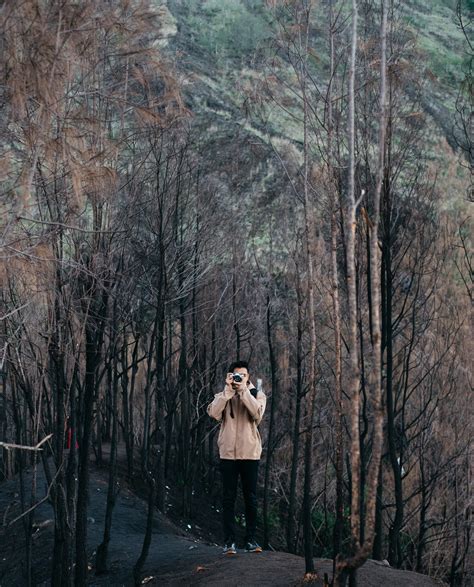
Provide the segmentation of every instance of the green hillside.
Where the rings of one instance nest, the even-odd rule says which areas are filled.
[[[302,140],[302,127],[298,121],[299,107],[291,93],[280,87],[280,102],[287,104],[285,109],[270,104],[256,116],[247,109],[249,97],[269,72],[266,66],[275,52],[273,41],[276,29],[271,12],[261,0],[168,0],[168,7],[177,25],[177,34],[169,38],[169,50],[179,54],[178,66],[185,82],[184,89],[189,105],[195,116],[207,119],[207,128],[237,125],[241,131],[265,143],[271,141],[298,142]],[[460,156],[457,141],[454,120],[457,96],[467,65],[464,37],[456,21],[455,0],[437,0],[432,2],[410,1],[401,3],[396,12],[395,24],[405,37],[407,57],[403,57],[416,71],[417,83],[423,86],[420,92],[420,106],[426,119],[425,156],[436,170],[439,189],[447,195],[445,203],[450,206],[464,199],[467,182],[466,169],[458,165]],[[312,63],[315,77],[324,85],[328,78],[328,56],[326,22],[327,3],[317,2],[314,9],[312,39],[314,49]],[[285,74],[280,63],[279,75],[287,75],[291,85],[291,73]],[[415,91],[407,87],[407,95]]]

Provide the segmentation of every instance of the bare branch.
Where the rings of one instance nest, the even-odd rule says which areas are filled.
[[[39,451],[43,450],[41,446],[51,438],[54,435],[51,433],[42,440],[36,445],[32,447],[32,446],[21,445],[17,444],[10,443],[0,442],[0,446],[7,450],[14,449],[34,451]]]

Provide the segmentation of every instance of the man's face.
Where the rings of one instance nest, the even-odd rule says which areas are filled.
[[[249,374],[247,369],[245,368],[235,368],[233,372],[234,373],[239,373],[242,377],[242,383],[238,384],[234,382],[232,385],[236,387],[239,385],[243,386],[247,385],[247,383],[249,379]]]

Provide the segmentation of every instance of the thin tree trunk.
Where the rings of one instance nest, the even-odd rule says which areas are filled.
[[[235,333],[236,355],[236,360],[240,360],[241,342],[241,335],[237,313],[237,288],[236,277],[237,265],[236,244],[234,241],[233,246],[233,262],[232,285],[232,302],[233,322],[233,326]]]
[[[112,363],[111,402],[111,409],[112,427],[110,449],[108,486],[106,511],[105,516],[103,540],[97,549],[96,558],[96,574],[100,574],[107,571],[108,548],[111,536],[112,518],[117,496],[116,478],[117,476],[117,453],[118,431],[118,416],[117,412],[118,386],[119,386],[118,377],[117,353],[115,347],[112,350],[114,355],[114,359]]]
[[[76,388],[75,381],[77,380],[79,367],[79,358],[76,357],[75,367],[71,380],[69,392],[69,406],[70,410],[69,423],[71,434],[71,438],[66,475],[67,500],[68,526],[68,530],[70,538],[68,542],[67,554],[63,563],[64,572],[63,577],[63,584],[66,585],[68,580],[71,585],[73,581],[74,541],[73,538],[75,534],[77,495],[78,464],[77,443],[77,417],[76,394]]]
[[[147,557],[151,543],[154,514],[155,504],[157,492],[157,485],[155,480],[151,478],[148,500],[147,523],[141,553],[133,569],[134,585],[138,586],[142,584],[141,577],[141,573]]]
[[[76,533],[76,568],[75,583],[76,587],[83,587],[87,585],[88,569],[87,542],[87,511],[89,491],[89,453],[92,429],[92,421],[95,392],[95,375],[97,366],[96,333],[90,331],[90,327],[86,326],[86,356],[85,367],[86,371],[84,389],[84,409],[82,415],[82,433],[79,440],[79,470]]]
[[[163,513],[165,506],[165,447],[166,443],[165,432],[165,403],[164,368],[164,350],[165,322],[164,301],[161,297],[160,306],[158,310],[160,314],[157,338],[156,355],[157,382],[156,385],[156,430],[157,436],[156,440],[158,456],[157,457],[158,461],[157,466],[157,506]]]
[[[270,418],[267,443],[267,452],[265,465],[264,482],[263,515],[264,526],[263,545],[265,549],[269,549],[269,525],[268,520],[269,498],[269,486],[271,467],[273,449],[274,431],[274,427],[276,404],[278,394],[277,363],[272,339],[271,320],[270,297],[267,295],[267,312],[266,316],[267,334],[267,339],[269,354],[271,373],[271,388],[272,392],[271,397]]]
[[[53,386],[55,393],[55,464],[57,472],[52,493],[54,502],[55,518],[54,544],[51,583],[53,587],[58,587],[64,585],[70,585],[72,581],[72,574],[69,567],[73,565],[70,556],[70,548],[71,535],[69,529],[68,511],[65,493],[65,478],[63,466],[64,460],[65,425],[64,413],[66,390],[64,371],[64,356],[61,346],[60,334],[61,315],[59,303],[62,287],[59,269],[56,273],[56,284],[54,307],[54,318],[53,335],[50,345],[49,352],[52,370],[54,374]]]
[[[316,355],[317,347],[314,286],[314,268],[313,261],[315,252],[313,227],[315,219],[309,191],[309,155],[308,132],[308,97],[306,92],[309,27],[311,4],[304,1],[300,39],[300,54],[301,62],[300,81],[303,103],[303,176],[305,232],[308,282],[308,313],[310,328],[309,375],[308,380],[309,390],[307,403],[305,441],[305,472],[303,510],[303,521],[305,564],[305,572],[308,577],[314,575],[315,570],[313,556],[313,538],[311,514],[312,508],[313,429],[316,389]]]
[[[153,329],[150,338],[148,342],[146,379],[144,392],[145,400],[145,411],[143,425],[143,432],[141,452],[141,465],[142,473],[146,478],[150,452],[150,439],[151,417],[151,388],[153,376],[153,372],[152,365],[158,326],[158,314],[156,314],[153,324]]]
[[[129,439],[129,451],[127,454],[127,469],[129,477],[132,478],[134,473],[134,457],[135,439],[134,410],[134,401],[136,382],[136,378],[138,370],[138,356],[140,336],[141,335],[137,334],[133,352],[132,355],[132,370],[130,382],[130,388],[128,402],[129,407],[128,411],[129,417],[129,427],[128,431]]]
[[[179,443],[178,460],[180,468],[180,474],[183,482],[182,503],[182,515],[186,518],[190,516],[191,504],[190,470],[191,448],[191,419],[190,415],[191,405],[190,396],[189,373],[187,363],[187,338],[186,309],[183,297],[181,298],[179,306],[180,310],[180,338],[181,346],[179,359],[178,376],[178,387],[180,391],[181,398],[180,407],[180,420]]]
[[[335,394],[336,416],[335,432],[336,436],[336,453],[335,458],[336,480],[336,518],[334,528],[333,559],[333,575],[335,572],[336,556],[341,553],[342,547],[344,515],[343,516],[344,498],[343,474],[344,460],[343,413],[342,384],[341,331],[341,320],[339,294],[339,283],[337,253],[337,211],[334,209],[332,213],[331,222],[331,250],[332,272],[332,295],[334,319],[335,353]]]
[[[107,307],[107,285],[104,285],[104,291],[101,296],[100,300],[93,300],[96,293],[95,286],[90,294],[92,298],[91,305],[98,305],[93,315],[89,314],[86,319],[85,334],[86,338],[85,347],[85,379],[83,392],[84,400],[81,422],[82,433],[79,439],[79,466],[77,504],[76,539],[76,570],[75,581],[76,587],[83,587],[87,584],[88,570],[87,541],[87,514],[89,491],[89,454],[93,421],[93,408],[96,392],[96,372],[100,357]]]
[[[297,334],[296,363],[296,393],[295,416],[293,429],[292,454],[292,460],[290,478],[289,503],[288,512],[287,534],[286,538],[288,551],[296,554],[296,543],[294,526],[295,524],[295,517],[296,493],[299,459],[300,437],[301,404],[303,393],[303,322],[304,318],[303,301],[299,273],[297,270],[297,299],[298,311]]]
[[[373,436],[371,464],[367,481],[367,500],[364,539],[364,555],[366,559],[372,549],[375,527],[376,499],[383,442],[382,370],[381,303],[381,279],[379,233],[381,196],[385,172],[385,152],[387,117],[386,94],[386,47],[387,25],[387,0],[382,0],[381,45],[380,86],[380,111],[378,157],[377,181],[373,201],[373,216],[371,224],[370,241],[371,286],[372,300],[371,313],[373,332],[373,339],[369,381],[373,410]]]
[[[383,518],[382,514],[383,498],[383,487],[382,462],[379,471],[379,479],[377,488],[375,522],[375,531],[373,551],[372,558],[375,560],[383,560]]]
[[[427,490],[425,480],[423,456],[420,453],[420,477],[421,497],[419,521],[417,546],[416,559],[416,565],[415,570],[420,573],[424,572],[423,561],[423,557],[425,545],[426,527],[426,519],[428,508]]]
[[[389,456],[394,482],[395,508],[395,515],[389,530],[389,538],[388,561],[393,567],[399,563],[399,550],[400,532],[402,527],[404,506],[401,468],[402,464],[397,453],[395,419],[396,408],[393,390],[393,346],[392,293],[393,289],[392,278],[393,271],[392,266],[391,212],[391,196],[389,183],[386,179],[384,193],[384,214],[385,218],[383,247],[382,251],[384,276],[383,283],[385,287],[384,296],[384,313],[386,364],[386,397],[387,429]]]
[[[360,546],[359,539],[361,534],[360,521],[360,451],[359,428],[359,373],[357,353],[357,341],[354,243],[355,239],[356,205],[354,189],[355,156],[354,147],[355,130],[354,121],[354,88],[357,35],[357,1],[353,0],[353,17],[349,101],[349,144],[350,156],[349,199],[347,247],[348,261],[348,277],[350,320],[351,384],[352,410],[351,436],[352,451],[352,483],[351,524],[353,551],[351,559],[339,562],[337,566],[339,585],[344,585],[347,574],[352,575],[350,583],[355,584],[355,570],[366,561],[372,549],[375,526],[376,497],[383,438],[383,415],[381,389],[381,366],[380,279],[378,230],[380,215],[380,199],[384,174],[384,165],[386,122],[386,49],[387,7],[386,0],[382,2],[380,89],[380,119],[377,180],[373,201],[373,216],[371,224],[370,256],[371,272],[373,342],[372,347],[370,371],[370,390],[374,414],[372,456],[367,485],[366,514],[365,518],[364,544]]]
[[[129,390],[129,381],[128,370],[129,366],[128,359],[127,333],[125,331],[124,336],[124,340],[121,351],[121,367],[122,371],[121,384],[123,423],[123,435],[125,444],[128,478],[132,477],[133,466],[132,451],[130,433]]]
[[[354,555],[359,548],[360,528],[360,443],[359,420],[360,416],[359,391],[360,379],[357,333],[357,302],[356,279],[355,246],[356,218],[355,175],[355,74],[356,62],[358,9],[356,0],[352,0],[352,30],[351,55],[349,77],[349,113],[348,130],[349,152],[349,184],[346,211],[346,275],[348,295],[350,371],[348,385],[351,404],[351,421],[350,425],[351,437],[351,529],[352,551]],[[336,578],[339,582],[340,587],[344,586],[350,570],[347,566],[341,567],[341,558],[336,566]]]
[[[342,547],[344,517],[343,512],[344,503],[343,486],[344,451],[343,424],[342,381],[341,324],[341,316],[339,292],[339,274],[337,253],[338,247],[338,209],[339,205],[337,184],[333,166],[333,129],[334,123],[333,118],[332,89],[334,73],[335,54],[334,41],[333,0],[329,1],[329,33],[330,55],[330,78],[327,96],[328,125],[328,180],[330,192],[331,204],[331,263],[332,297],[334,321],[335,371],[334,377],[335,391],[335,422],[336,450],[335,459],[336,481],[336,515],[333,538],[333,578],[336,571],[336,557],[341,553]]]

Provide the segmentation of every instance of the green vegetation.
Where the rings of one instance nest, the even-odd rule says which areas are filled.
[[[443,2],[439,0],[433,3],[428,11],[423,3],[418,2],[405,6],[403,17],[408,27],[415,36],[417,45],[427,57],[426,67],[448,91],[455,91],[462,78],[462,69],[466,59],[463,53],[463,35],[456,23],[454,8],[450,6],[454,2]]]
[[[268,49],[273,34],[271,13],[265,7],[264,3],[253,0],[205,0],[201,3],[186,0],[181,3],[180,18],[190,31],[195,47],[212,56],[214,84],[213,91],[218,91],[220,96],[240,108],[242,104],[241,85],[245,79],[254,84],[257,71],[261,73],[261,64],[251,65],[256,51]],[[435,0],[429,4],[417,0],[405,3],[400,9],[402,20],[420,52],[423,66],[428,76],[426,94],[433,106],[445,107],[450,113],[454,111],[455,101],[466,66],[466,55],[463,35],[456,21],[455,0]],[[324,17],[316,6],[313,44],[317,51],[311,60],[314,77],[324,79],[328,73],[327,36],[323,25]],[[279,108],[269,112],[269,129],[295,140],[300,140],[300,131],[292,117]],[[169,7],[173,10],[172,0]]]
[[[321,558],[332,558],[333,554],[333,540],[336,517],[334,513],[325,509],[316,509],[312,512],[312,524],[315,530],[315,555]],[[345,507],[344,514],[344,535],[349,536],[349,509]],[[343,547],[344,548],[348,544],[344,544]]]
[[[221,65],[228,59],[240,58],[251,55],[254,50],[269,37],[270,31],[269,24],[265,17],[265,12],[258,8],[259,3],[245,3],[241,0],[206,0],[200,5],[192,1],[188,3],[188,23],[195,36],[194,40],[205,50],[213,55]]]
[[[189,47],[189,53],[209,70],[205,72],[199,71],[198,76],[203,84],[202,91],[193,97],[198,110],[211,112],[223,120],[235,122],[265,142],[275,144],[276,139],[288,139],[297,149],[302,140],[301,114],[299,100],[291,89],[296,83],[283,56],[266,68],[262,61],[273,52],[271,41],[276,32],[271,11],[266,8],[265,3],[254,0],[204,0],[200,3],[188,0],[179,3],[169,0],[170,9],[179,11],[178,19],[190,33],[193,45]],[[425,133],[425,156],[437,170],[438,186],[441,192],[446,194],[446,206],[464,197],[464,189],[458,189],[466,180],[466,174],[457,168],[458,154],[453,151],[452,136],[457,98],[467,67],[466,41],[456,19],[456,0],[434,0],[428,5],[420,0],[410,0],[398,7],[399,23],[405,30],[410,65],[420,70],[418,80],[423,86],[423,102],[418,106],[422,111],[427,125]],[[317,4],[313,16],[312,44],[314,51],[309,61],[313,79],[324,86],[329,73],[326,22],[323,4]],[[278,104],[268,101],[252,125],[242,106],[257,93],[263,97],[265,84],[269,84]],[[208,103],[208,95],[218,97],[219,103]],[[312,105],[318,108],[318,98],[316,94]],[[468,9],[473,0],[466,0],[464,8]]]

